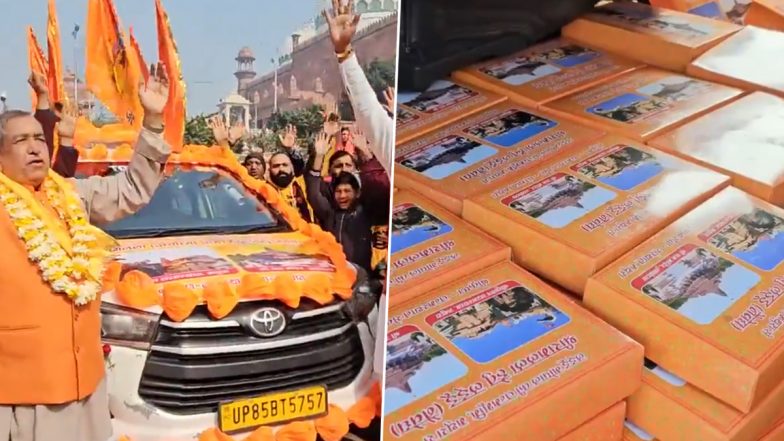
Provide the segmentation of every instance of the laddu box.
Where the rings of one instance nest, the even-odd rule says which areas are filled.
[[[710,168],[732,177],[732,185],[769,202],[780,206],[784,205],[784,99],[761,92],[755,92],[699,118],[673,131],[648,141],[656,148]]]
[[[563,437],[559,438],[558,441],[621,441],[623,433],[623,426],[626,409],[626,402],[620,402],[608,409],[573,431]]]
[[[734,24],[710,19],[696,15],[629,2],[612,2],[596,8],[591,12],[577,19],[562,29],[562,36],[590,47],[607,51],[628,58],[634,59],[650,65],[677,72],[684,72],[689,63],[707,50],[742,28]]]
[[[576,149],[601,137],[603,132],[511,103],[503,103],[423,137],[396,147],[395,183],[398,187],[412,189],[437,202],[456,214],[460,214],[464,200],[487,189],[496,187],[517,174],[565,150]]]
[[[541,441],[557,440],[625,398],[639,387],[643,357],[642,347],[521,268],[506,261],[389,309],[384,401],[385,440],[412,440],[491,441],[519,439],[523,427],[526,439]]]
[[[395,193],[392,212],[392,230],[390,246],[391,258],[389,284],[389,304],[392,306],[479,270],[510,258],[510,249],[439,205],[409,190],[401,190]]]
[[[532,47],[510,56],[478,64],[453,73],[453,77],[461,79],[468,83],[494,91],[522,104],[534,107],[583,89],[641,67],[642,63],[626,60],[616,56],[584,47],[565,39],[556,39]]]
[[[694,118],[741,96],[743,92],[738,89],[652,68],[647,68],[627,74],[586,90],[555,101],[545,105],[545,109],[556,115],[601,129],[617,133],[638,140],[645,140],[686,123]]]
[[[749,0],[650,0],[650,5],[656,7],[670,9],[697,15],[708,18],[727,21],[740,25],[744,25],[744,21],[749,9]]]
[[[464,218],[510,246],[516,263],[580,296],[589,277],[727,185],[730,179],[717,173],[623,138],[609,136],[579,151],[566,153],[552,162],[530,171],[509,184],[467,200],[464,205]]]
[[[460,82],[447,79],[435,82],[426,91],[419,93],[407,93],[399,90],[396,98],[398,102],[396,120],[396,145],[402,144],[431,131],[436,130],[451,122],[465,117],[505,100],[505,97],[470,86]]]
[[[749,10],[746,17],[746,24],[758,27],[779,31],[784,31],[784,1],[780,0],[752,0]]]
[[[730,186],[589,279],[583,301],[585,306],[645,346],[646,356],[696,387],[747,414],[784,380],[784,300],[784,211]]]
[[[643,385],[628,399],[628,418],[649,433],[662,440],[738,441],[757,441],[771,429],[784,415],[784,383],[780,384],[748,414],[744,414],[693,386],[677,376],[646,359],[646,368],[643,372]]]
[[[761,91],[784,96],[784,62],[779,55],[784,53],[784,33],[752,26],[747,26],[741,31],[734,35],[696,59],[687,70],[688,74],[703,79],[740,88],[747,91]]]

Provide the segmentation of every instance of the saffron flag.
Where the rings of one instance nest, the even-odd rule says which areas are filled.
[[[28,26],[27,38],[28,48],[28,58],[29,70],[40,74],[47,78],[48,74],[48,64],[32,27]],[[31,97],[33,109],[37,109],[37,96],[35,91],[31,91]]]
[[[143,112],[138,92],[142,75],[138,60],[128,45],[112,0],[89,0],[88,7],[87,36],[87,59],[86,78],[88,89],[124,124],[137,128],[141,126]]]
[[[177,49],[171,30],[169,20],[160,0],[156,0],[156,14],[159,60],[164,63],[169,83],[169,97],[164,112],[165,131],[164,137],[174,151],[179,151],[183,144],[186,113],[186,91]]]
[[[136,62],[141,70],[141,74],[145,81],[149,78],[149,70],[142,54],[141,50],[135,37],[133,31],[132,26],[129,30],[129,38],[132,50],[130,53],[136,57]]]
[[[55,0],[49,0],[48,5],[47,39],[48,59],[48,81],[50,100],[54,103],[56,102],[67,103],[68,98],[65,92],[63,77],[62,57],[60,41],[59,27],[56,10]]]

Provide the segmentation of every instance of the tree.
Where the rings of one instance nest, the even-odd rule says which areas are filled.
[[[184,136],[184,144],[190,144],[211,146],[216,143],[211,130],[207,123],[209,116],[207,115],[201,114],[187,120],[185,125]]]
[[[395,82],[395,65],[394,60],[386,61],[382,61],[375,59],[363,68],[369,82],[377,94],[381,94],[388,87],[394,86]]]
[[[312,106],[294,110],[275,113],[268,119],[267,128],[277,133],[283,130],[287,125],[292,124],[297,128],[299,138],[309,142],[314,139],[316,134],[322,130],[324,120],[322,115],[323,107],[315,105]]]

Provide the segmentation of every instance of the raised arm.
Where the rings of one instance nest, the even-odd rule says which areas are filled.
[[[327,196],[322,190],[321,166],[326,151],[329,147],[329,135],[321,131],[316,137],[314,145],[314,158],[309,169],[305,174],[306,190],[308,202],[313,209],[315,216],[322,221],[328,219],[332,210],[332,206]]]
[[[55,127],[58,121],[57,115],[52,111],[49,99],[49,92],[45,77],[41,74],[36,72],[32,72],[28,80],[28,82],[36,95],[37,102],[34,116],[42,126],[49,153],[50,161],[54,159],[53,157],[55,148],[54,141],[54,137]]]
[[[394,122],[378,99],[375,92],[366,77],[351,46],[351,42],[356,32],[361,15],[353,12],[353,2],[349,2],[347,6],[341,6],[339,0],[333,0],[333,7],[331,12],[327,11],[323,13],[328,23],[330,36],[339,64],[339,69],[350,101],[354,111],[358,127],[365,133],[374,149],[374,153],[381,163],[387,173],[391,173],[394,159],[394,134],[395,126]]]
[[[168,83],[162,65],[152,68],[150,76],[146,83],[140,87],[140,99],[145,112],[143,125],[129,165],[123,173],[107,177],[93,177],[76,181],[78,191],[89,214],[91,223],[99,225],[113,222],[136,212],[149,202],[163,177],[164,166],[171,152],[170,148],[163,139],[163,120],[162,113],[168,97]]]

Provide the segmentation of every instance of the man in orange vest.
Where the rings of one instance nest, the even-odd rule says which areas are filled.
[[[113,241],[92,224],[108,223],[134,213],[148,202],[162,179],[164,167],[171,150],[163,139],[162,113],[168,97],[168,82],[159,64],[139,93],[145,113],[144,124],[127,172],[109,177],[93,177],[83,180],[68,180],[49,169],[49,155],[42,127],[31,114],[21,111],[10,111],[0,115],[0,242],[4,259],[0,270],[0,441],[105,441],[112,435],[101,340],[100,294],[103,269]],[[68,144],[75,124],[60,122],[61,142]]]

